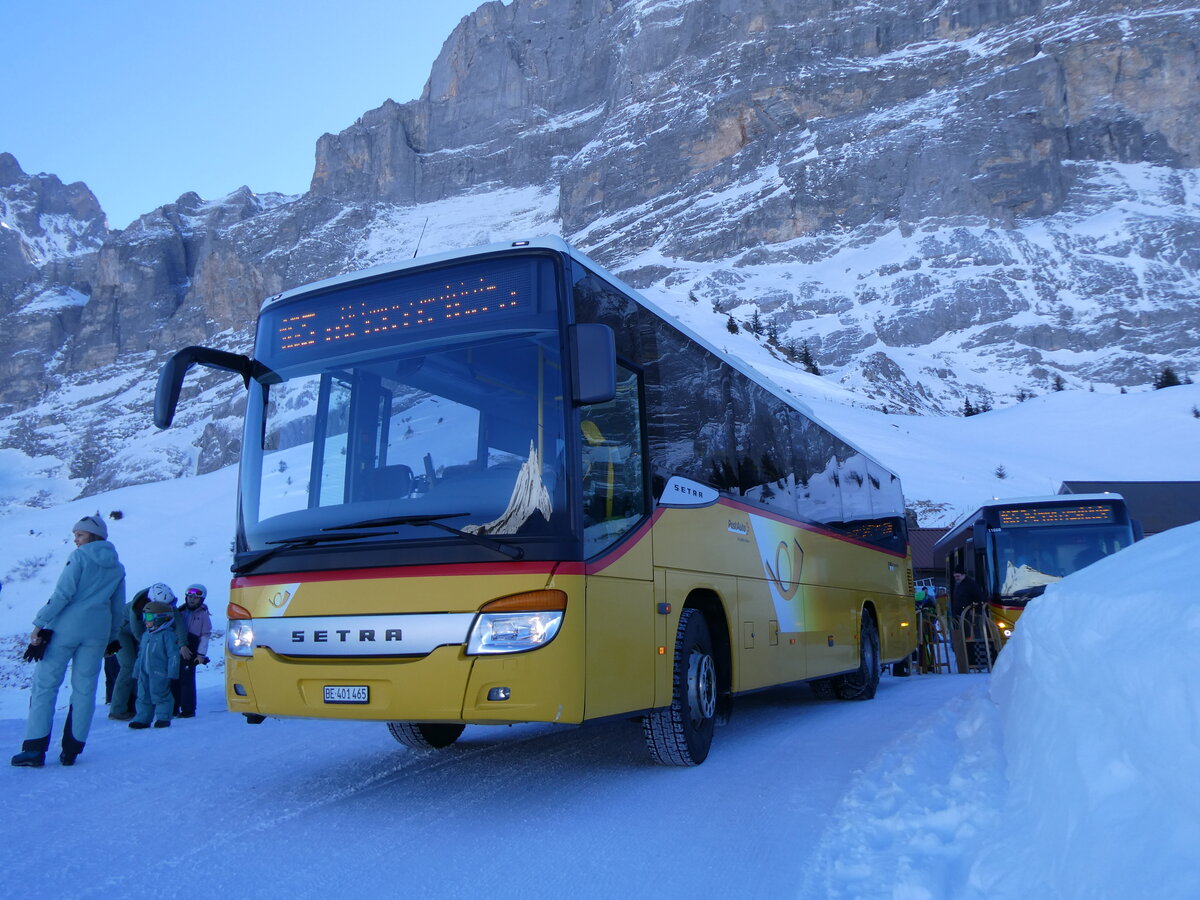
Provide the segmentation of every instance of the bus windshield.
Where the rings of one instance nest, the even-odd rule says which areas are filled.
[[[994,529],[991,535],[994,564],[992,592],[1010,598],[1017,592],[1059,581],[1066,576],[1133,543],[1132,531],[1129,525],[1113,524],[1082,525],[1069,524],[1025,528],[1015,527]]]
[[[552,292],[540,314],[537,299],[527,301],[527,309],[483,331],[436,323],[437,328],[389,335],[386,342],[368,340],[329,341],[335,352],[297,342],[298,354],[278,342],[285,323],[306,316],[329,323],[328,309],[343,310],[352,304],[337,291],[263,316],[258,355],[267,371],[251,384],[241,486],[243,550],[255,551],[304,538],[315,544],[341,529],[367,527],[366,542],[446,537],[446,531],[426,527],[432,519],[465,533],[492,537],[565,536],[571,531],[564,467],[564,412],[560,349]]]

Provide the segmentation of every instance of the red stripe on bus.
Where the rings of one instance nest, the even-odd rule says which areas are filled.
[[[658,507],[654,512],[651,517],[640,526],[612,553],[598,558],[586,564],[585,569],[585,574],[596,574],[615,564],[640,543],[665,510],[665,507]]]

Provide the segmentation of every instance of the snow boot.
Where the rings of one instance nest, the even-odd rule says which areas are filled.
[[[45,753],[41,751],[23,751],[11,757],[11,766],[30,767],[40,767],[44,766],[45,758]]]
[[[73,734],[73,705],[69,709],[61,740],[61,753],[59,758],[62,765],[69,766],[74,765],[75,759],[84,750],[85,742],[78,740]]]

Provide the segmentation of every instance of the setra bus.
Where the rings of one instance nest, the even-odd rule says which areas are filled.
[[[882,664],[907,660],[916,643],[903,497],[897,475],[825,427],[797,401],[686,328],[558,238],[542,238],[431,256],[319,282],[269,298],[262,306],[252,358],[198,346],[179,351],[161,371],[154,418],[160,428],[171,424],[187,369],[198,364],[240,373],[248,390],[226,652],[227,706],[255,723],[270,715],[379,720],[406,746],[441,747],[457,741],[466,724],[557,723],[640,715],[650,755],[662,764],[695,765],[705,760],[716,723],[726,720],[734,694],[805,680],[820,694],[867,700],[875,694]]]
[[[1098,494],[1077,494],[993,501],[959,520],[933,547],[934,561],[942,560],[948,584],[953,584],[952,573],[959,567],[976,582],[988,600],[989,614],[1002,640],[1006,642],[1028,601],[1044,593],[1045,587],[1086,566],[1133,543],[1141,535],[1138,523],[1130,518],[1125,501],[1118,493]]]

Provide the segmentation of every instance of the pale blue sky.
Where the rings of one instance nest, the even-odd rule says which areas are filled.
[[[5,77],[0,93],[0,152],[12,152],[27,173],[51,173],[68,183],[82,180],[93,190],[115,229],[190,190],[214,200],[247,183],[256,192],[302,193],[309,188],[316,140],[325,132],[337,133],[389,98],[402,102],[418,98],[441,46],[462,17],[476,10],[483,0],[202,0],[190,4],[161,0],[0,0],[0,39]]]

